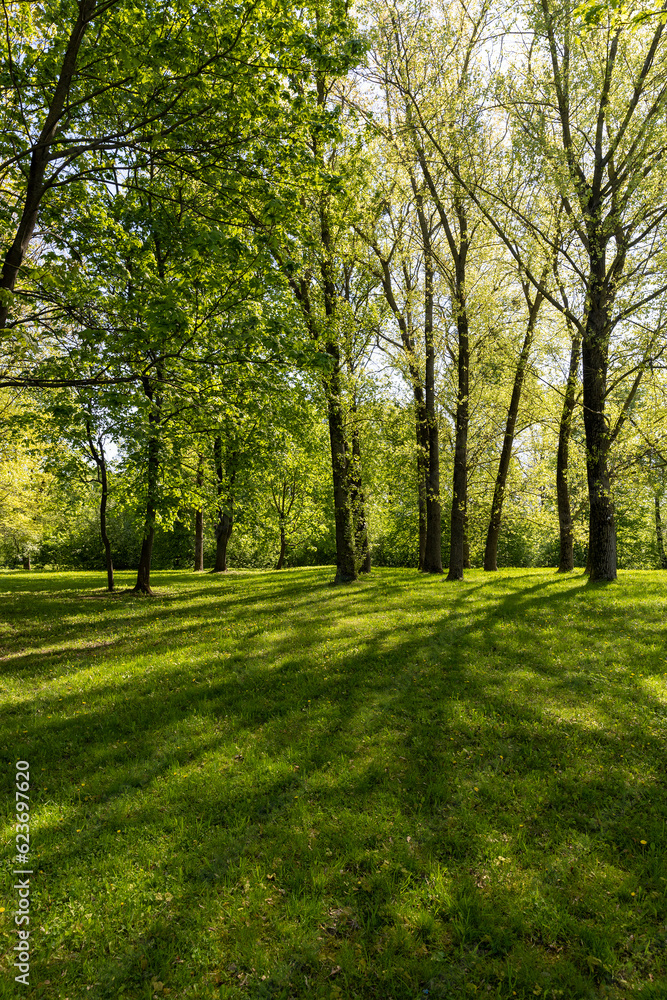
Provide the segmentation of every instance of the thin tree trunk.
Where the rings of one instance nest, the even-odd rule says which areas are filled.
[[[485,571],[497,571],[497,551],[502,519],[502,511],[513,445],[515,427],[519,409],[525,373],[534,336],[535,327],[542,300],[542,295],[538,291],[533,302],[529,304],[529,313],[527,326],[516,370],[511,398],[507,416],[505,431],[494,491],[485,549],[484,566]],[[523,293],[528,297],[526,288]]]
[[[424,572],[438,574],[443,572],[441,548],[442,544],[439,461],[439,432],[435,401],[435,350],[433,338],[433,280],[434,276],[428,244],[425,250],[425,312],[424,327],[425,349],[425,402],[427,447],[428,463],[426,473],[426,534],[423,567]]]
[[[569,457],[569,447],[578,376],[578,371],[581,354],[581,336],[575,329],[572,333],[572,341],[569,370],[560,422],[556,474],[557,499],[559,522],[560,548],[558,572],[562,573],[574,570],[573,537],[573,525],[569,495],[568,473]]]
[[[667,554],[665,550],[663,529],[661,516],[659,495],[655,494],[655,513],[656,535],[658,551],[661,569],[667,569]]]
[[[419,533],[419,546],[418,567],[419,571],[423,571],[424,567],[426,548],[427,524],[426,496],[427,488],[427,440],[425,414],[424,406],[423,419],[418,412],[416,419],[417,459],[417,479],[418,501]]]
[[[614,506],[611,496],[608,463],[610,432],[605,413],[606,384],[610,328],[608,294],[605,289],[605,265],[604,254],[601,250],[593,260],[591,268],[592,275],[589,296],[590,303],[582,345],[584,420],[587,450],[587,475],[590,506],[589,539],[590,581],[614,581],[617,576],[616,532]]]
[[[454,461],[452,506],[451,510],[450,557],[448,580],[453,581],[463,579],[467,514],[467,445],[469,418],[469,346],[468,323],[465,303],[461,301],[457,318],[458,334],[458,383]]]

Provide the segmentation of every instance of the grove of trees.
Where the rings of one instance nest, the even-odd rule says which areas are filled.
[[[592,581],[612,581],[619,566],[666,567],[667,466],[667,5],[530,0],[521,5],[487,0],[365,0],[354,6],[342,0],[183,3],[121,0],[3,0],[0,131],[0,539],[4,564],[104,568],[112,590],[115,567],[137,569],[136,592],[150,593],[153,564],[224,572],[229,565],[266,566],[335,562],[338,582],[354,580],[374,563],[406,566],[460,581],[470,566],[551,565],[563,572],[584,566]]]

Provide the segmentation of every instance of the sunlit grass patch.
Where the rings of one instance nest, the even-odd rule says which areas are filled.
[[[30,760],[35,944],[31,981],[45,997],[391,998],[528,997],[653,997],[667,970],[665,743],[665,585],[659,573],[624,573],[613,588],[590,588],[581,576],[559,577],[545,571],[473,572],[462,586],[385,569],[351,588],[331,588],[329,569],[239,574],[224,578],[172,572],[156,578],[157,598],[104,597],[97,577],[85,574],[6,575],[0,667],[3,693],[1,750],[10,788],[16,759]],[[11,919],[12,802],[6,798],[1,816],[8,901],[0,918],[7,954],[15,944]]]

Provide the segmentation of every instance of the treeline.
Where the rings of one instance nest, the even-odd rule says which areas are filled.
[[[565,572],[583,560],[593,580],[614,580],[617,565],[666,565],[661,509],[667,484],[665,291],[667,43],[662,17],[638,17],[633,5],[585,9],[560,0],[538,0],[520,10],[485,0],[364,5],[353,17],[346,3],[170,5],[65,0],[12,7],[2,44],[1,237],[4,246],[0,309],[5,470],[11,483],[0,498],[4,545],[53,563],[81,560],[93,505],[111,588],[114,558],[137,567],[136,591],[149,592],[153,556],[176,565],[190,545],[195,568],[224,571],[235,546],[239,561],[268,565],[336,559],[338,581],[354,580],[377,560],[461,579],[469,565],[552,563]]]

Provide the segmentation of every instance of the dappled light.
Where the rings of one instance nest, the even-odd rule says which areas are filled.
[[[33,980],[44,997],[224,996],[229,997],[456,997],[471,990],[496,997],[657,997],[649,985],[665,974],[665,844],[664,753],[667,668],[660,574],[622,574],[612,594],[543,570],[472,575],[462,588],[386,569],[346,590],[330,587],[331,569],[305,569],[282,574],[240,573],[223,579],[183,573],[155,574],[153,600],[109,596],[91,601],[101,580],[87,574],[4,576],[2,676],[5,696],[1,750],[8,770],[19,757],[31,761],[33,892],[40,927],[34,933]],[[9,806],[1,828],[6,843],[13,837]]]

